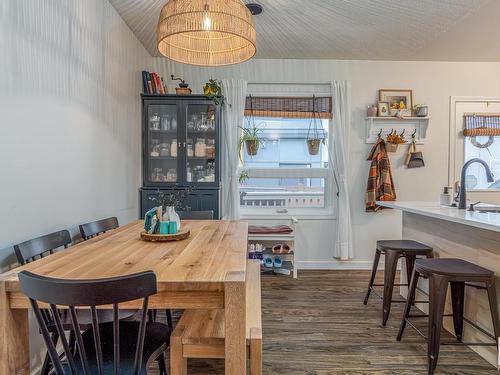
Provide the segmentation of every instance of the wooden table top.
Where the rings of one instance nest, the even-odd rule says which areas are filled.
[[[158,291],[167,290],[221,290],[225,282],[232,281],[238,282],[245,281],[247,254],[247,241],[248,223],[243,221],[195,221],[183,220],[181,225],[191,231],[190,238],[181,241],[165,242],[148,242],[140,239],[140,233],[143,229],[143,221],[136,221],[104,234],[0,275],[0,279],[5,281],[6,292],[19,292],[17,273],[25,269],[45,276],[72,279],[83,279],[102,278],[129,274],[149,270],[155,271],[158,283]]]

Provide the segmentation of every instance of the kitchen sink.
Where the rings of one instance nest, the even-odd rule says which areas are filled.
[[[500,206],[496,205],[484,204],[479,204],[473,207],[475,212],[486,213],[500,213]]]

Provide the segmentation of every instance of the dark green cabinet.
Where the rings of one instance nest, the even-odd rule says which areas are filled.
[[[160,190],[180,190],[190,187],[189,202],[182,202],[193,210],[200,210],[204,207],[211,207],[218,213],[215,217],[219,218],[220,160],[220,107],[215,105],[212,101],[200,95],[181,96],[175,95],[142,95],[143,175],[143,185],[140,191],[141,208],[140,213],[142,218],[149,205],[148,192]]]

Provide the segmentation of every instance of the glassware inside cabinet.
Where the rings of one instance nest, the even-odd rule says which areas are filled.
[[[149,153],[147,156],[147,170],[150,172],[145,176],[149,176],[150,182],[158,183],[173,182],[177,182],[177,170],[178,166],[177,149],[177,104],[167,103],[169,104],[155,104],[149,105],[147,114],[148,124],[147,128],[148,132],[148,147]]]
[[[211,183],[215,182],[216,144],[215,140],[216,138],[215,125],[216,107],[211,104],[187,104],[186,122],[187,133],[186,154],[189,167],[186,167],[186,174],[191,177],[192,182],[197,183]]]

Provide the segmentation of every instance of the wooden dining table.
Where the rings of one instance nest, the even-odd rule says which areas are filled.
[[[246,375],[245,305],[245,291],[248,224],[243,221],[205,221],[182,221],[182,227],[190,230],[190,237],[182,241],[164,242],[148,242],[140,239],[140,233],[143,229],[143,221],[136,221],[124,226],[0,275],[0,375],[21,375],[30,374],[28,314],[30,303],[19,287],[18,272],[25,270],[50,277],[70,279],[93,279],[125,275],[148,270],[154,271],[157,278],[157,294],[149,298],[149,309],[225,309],[225,375]],[[141,308],[141,300],[120,304],[120,308]]]

